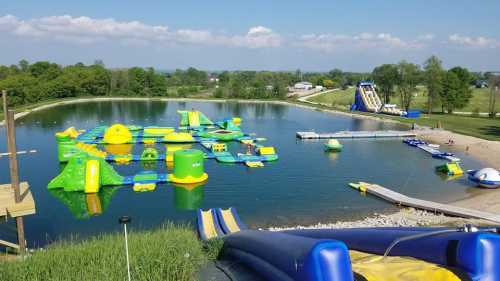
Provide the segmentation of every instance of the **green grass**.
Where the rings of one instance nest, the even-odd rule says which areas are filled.
[[[444,129],[463,134],[489,140],[500,141],[500,117],[495,118],[479,117],[475,117],[451,114],[434,114],[430,115],[424,114],[418,119],[412,119],[397,117],[392,117],[404,123],[411,123],[415,122],[416,124],[424,126],[435,127],[439,122]]]
[[[330,105],[336,108],[348,108],[354,101],[354,96],[355,88],[350,88],[350,89],[331,92],[316,96],[309,99],[310,101],[322,103]],[[490,93],[488,88],[480,89],[473,88],[472,97],[468,105],[462,109],[458,109],[455,111],[468,112],[488,112],[489,97]],[[427,107],[427,92],[425,87],[418,87],[418,91],[412,102],[411,108],[426,111]],[[400,99],[398,95],[395,95],[390,102],[399,106],[400,106]],[[500,112],[500,102],[496,102],[496,108],[497,112]],[[436,107],[432,110],[436,112],[441,111],[441,107]]]
[[[0,272],[1,280],[93,280],[127,280],[126,263],[124,248],[124,239],[122,233],[100,235],[81,242],[73,241],[58,242],[50,246],[45,250],[38,250],[24,260],[0,262]],[[217,242],[205,245],[199,240],[193,230],[187,226],[176,226],[172,224],[167,224],[158,229],[150,231],[133,232],[129,233],[129,248],[132,280],[196,280],[196,275],[207,262],[216,258],[222,244]]]
[[[340,109],[341,108],[348,109],[350,105],[354,102],[354,96],[355,88],[349,88],[345,90],[339,90],[330,92],[312,97],[313,98],[307,99],[310,101],[316,102],[332,106]]]

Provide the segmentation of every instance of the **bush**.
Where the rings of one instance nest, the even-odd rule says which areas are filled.
[[[214,97],[217,98],[222,98],[224,97],[224,93],[223,89],[219,87],[220,88],[217,88],[214,92]]]
[[[18,281],[27,280],[126,280],[127,276],[123,237],[123,233],[116,233],[98,236],[82,242],[69,241],[59,242],[42,251],[37,251],[23,261],[0,262],[0,274],[2,281],[14,280]],[[129,250],[132,280],[194,280],[201,267],[210,259],[215,259],[221,247],[216,243],[204,250],[203,245],[194,232],[190,227],[168,224],[156,230],[151,231],[131,232],[129,236]]]

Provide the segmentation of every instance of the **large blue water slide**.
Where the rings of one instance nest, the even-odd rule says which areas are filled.
[[[246,230],[225,237],[223,252],[225,258],[236,260],[253,269],[260,275],[267,280],[300,281],[304,280],[313,281],[353,281],[353,275],[347,247],[341,241],[309,238],[277,232]]]
[[[433,235],[402,241],[395,246],[388,255],[395,256],[407,256],[446,266],[458,268],[467,273],[472,280],[479,280],[483,281],[500,280],[500,235],[484,231],[472,232],[455,231]],[[358,229],[330,229],[308,230],[296,230],[286,231],[287,234],[316,239],[334,239],[344,242],[349,249],[383,255],[392,242],[403,237],[413,236],[420,233],[441,231],[445,228],[360,228]]]

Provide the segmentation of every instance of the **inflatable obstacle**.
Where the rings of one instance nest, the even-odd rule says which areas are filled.
[[[203,182],[207,180],[208,176],[204,171],[204,160],[203,153],[199,150],[187,149],[189,150],[179,150],[174,153],[174,172],[170,175],[148,171],[144,171],[132,176],[122,176],[117,173],[112,166],[103,159],[92,157],[82,153],[72,157],[61,173],[49,182],[48,189],[62,189],[69,192],[74,191],[88,193],[98,193],[101,186],[111,186],[132,185],[134,191],[140,192],[145,191],[151,191],[155,189],[157,184],[169,181],[177,183],[190,184]]]
[[[436,167],[436,171],[442,173],[443,173],[449,176],[456,176],[463,175],[464,173],[460,166],[458,162],[451,162]]]
[[[177,111],[181,118],[180,123],[180,127],[189,128],[197,128],[201,126],[207,126],[209,127],[214,125],[214,123],[207,117],[202,113],[198,111],[183,111],[179,110]]]
[[[496,188],[500,187],[500,172],[492,168],[482,168],[484,169],[476,170],[469,170],[467,171],[468,177],[469,180],[475,183],[479,186],[487,188]]]
[[[223,232],[220,227],[217,215],[214,209],[210,209],[206,211],[199,209],[197,212],[197,223],[198,231],[199,235],[202,240],[207,240],[217,238],[223,236]]]
[[[198,210],[198,230],[201,239],[223,238],[224,244],[220,260],[243,265],[250,270],[245,272],[246,276],[253,274],[257,280],[330,280],[334,281],[379,280],[425,281],[430,280],[473,280],[481,281],[500,280],[500,269],[495,265],[500,264],[500,236],[497,229],[478,229],[469,225],[461,228],[411,228],[407,227],[293,230],[275,232],[244,229],[237,231],[223,230],[222,224],[232,221],[220,216],[217,209],[211,209],[207,211]],[[238,277],[238,271],[231,271],[232,276]]]
[[[331,139],[326,143],[325,144],[325,150],[328,151],[333,151],[340,152],[342,150],[343,146],[337,139]]]
[[[382,113],[392,115],[401,116],[409,118],[416,118],[420,117],[420,111],[410,111],[408,112],[398,109],[395,104],[383,104],[381,100],[376,91],[374,83],[371,81],[360,81],[357,85],[355,93],[355,100],[351,107],[352,111],[356,110],[365,112]]]
[[[228,209],[223,209],[219,208],[215,209],[210,209],[206,211],[198,208],[197,214],[197,218],[198,234],[202,240],[207,240],[215,238],[220,238],[226,235],[232,234],[244,230],[248,228],[242,223],[237,213],[235,208],[231,207]]]

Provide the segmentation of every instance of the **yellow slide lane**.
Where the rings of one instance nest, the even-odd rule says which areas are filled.
[[[200,125],[200,116],[198,111],[190,111],[188,112],[189,126],[192,127],[199,127]]]
[[[215,227],[211,209],[207,211],[201,211],[202,215],[202,219],[203,229],[207,238],[208,239],[215,238],[218,236]]]
[[[225,223],[229,229],[231,233],[237,232],[241,230],[240,229],[234,217],[232,211],[231,213],[230,209],[226,209],[228,210],[221,210],[222,216],[224,220]]]
[[[99,161],[97,160],[88,160],[86,164],[85,179],[85,184],[84,189],[85,193],[97,193],[99,190],[100,182],[99,165]]]
[[[362,275],[367,281],[426,281],[430,280],[437,281],[460,281],[461,279],[452,271],[444,267],[424,261],[409,257],[389,256],[385,258],[382,256],[351,250],[350,249],[349,253],[352,264],[352,270],[356,273]]]

